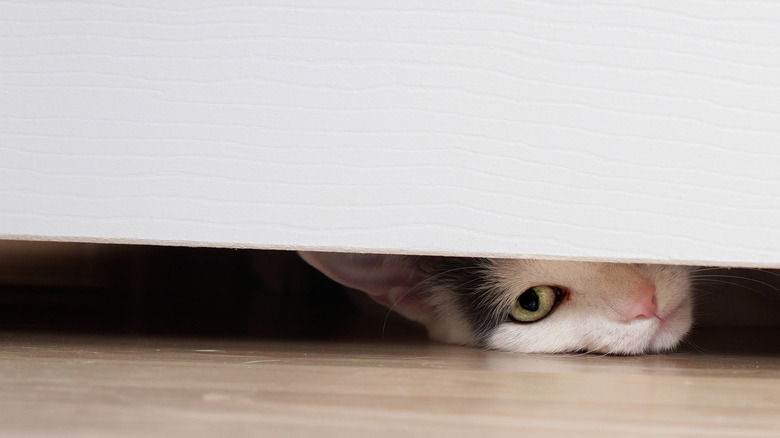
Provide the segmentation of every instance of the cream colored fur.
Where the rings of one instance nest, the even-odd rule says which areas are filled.
[[[568,296],[545,318],[534,323],[524,324],[505,322],[492,332],[487,341],[488,348],[525,353],[551,353],[584,351],[617,354],[638,354],[667,351],[675,347],[692,326],[692,303],[688,268],[683,267],[537,260],[495,260],[490,268],[501,290],[506,308],[524,291],[536,285],[557,285],[569,290]],[[445,317],[457,312],[457,306],[446,298],[447,294],[434,294],[438,317],[429,330],[433,338],[449,342],[471,345],[475,340],[469,336],[462,319]],[[631,292],[637,284],[648,280],[655,285],[659,318],[644,318],[626,322],[618,311],[621,303],[634,299]]]

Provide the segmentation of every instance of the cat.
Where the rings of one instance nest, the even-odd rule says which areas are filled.
[[[303,259],[332,279],[346,286],[361,290],[383,305],[424,326],[432,339],[444,342],[521,353],[552,353],[587,352],[623,355],[634,355],[669,351],[678,345],[692,325],[692,299],[690,269],[682,266],[627,264],[571,261],[435,257],[311,252],[299,252]]]

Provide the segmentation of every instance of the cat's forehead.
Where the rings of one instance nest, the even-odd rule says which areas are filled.
[[[549,260],[504,260],[494,264],[493,268],[497,281],[505,291],[512,293],[521,292],[533,286],[548,285],[561,287],[574,291],[589,293],[607,292],[618,293],[636,289],[647,283],[654,283],[667,277],[668,273],[659,272],[659,268],[646,265],[571,261]]]
[[[615,276],[615,269],[608,264],[598,263],[554,260],[504,260],[495,264],[495,272],[500,279],[511,284],[516,283],[523,286],[531,286],[546,282],[557,283],[570,286],[584,282],[602,279],[607,276]]]

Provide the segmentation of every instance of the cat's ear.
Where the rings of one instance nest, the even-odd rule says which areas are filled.
[[[405,256],[356,254],[321,252],[299,252],[302,258],[330,278],[348,287],[361,290],[378,302],[410,319],[428,326],[434,319],[433,308],[428,304],[424,286],[425,275],[416,265],[413,258]]]

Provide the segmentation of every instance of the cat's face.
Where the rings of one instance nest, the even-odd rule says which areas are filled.
[[[300,253],[307,261],[334,279],[346,285],[362,290],[387,307],[423,324],[434,340],[524,353],[593,352],[617,354],[637,354],[666,351],[675,347],[692,326],[692,303],[688,267],[671,266],[557,261],[366,255],[327,253]]]
[[[538,353],[585,351],[618,354],[636,354],[666,351],[675,347],[692,326],[692,304],[688,268],[671,266],[528,260],[491,260],[483,262],[480,270],[457,269],[433,281],[430,297],[436,310],[436,323],[428,324],[432,337],[449,342],[476,345],[513,352]],[[471,283],[471,293],[456,285],[459,281]],[[527,297],[518,304],[518,299],[530,290],[534,297],[530,302]],[[545,313],[536,315],[519,307],[523,302],[534,311]],[[537,291],[549,293],[548,303],[539,298]],[[519,319],[539,319],[532,322],[521,322],[512,315],[520,310]],[[532,289],[539,286],[549,286],[555,289],[554,295],[547,290]],[[459,270],[464,274],[458,279]]]

